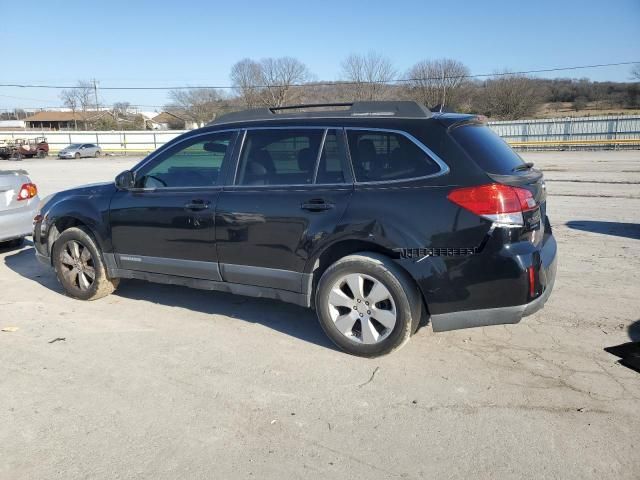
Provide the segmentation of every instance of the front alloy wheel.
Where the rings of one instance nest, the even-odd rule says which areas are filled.
[[[63,245],[61,263],[63,267],[61,271],[63,277],[69,285],[82,291],[88,291],[91,287],[96,278],[96,273],[93,258],[89,249],[75,240],[70,240]]]
[[[52,252],[52,260],[58,279],[69,296],[84,300],[93,300],[106,296],[114,291],[119,282],[119,278],[109,278],[99,248],[90,232],[82,227],[72,227],[63,231],[53,245]]]

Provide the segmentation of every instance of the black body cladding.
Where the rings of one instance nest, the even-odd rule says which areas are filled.
[[[100,246],[110,276],[138,278],[275,298],[311,307],[319,275],[340,257],[357,252],[373,252],[392,258],[417,284],[436,330],[516,321],[540,307],[550,292],[555,278],[556,246],[546,217],[544,184],[541,173],[531,168],[513,172],[489,171],[455,129],[484,128],[470,115],[433,114],[410,102],[372,102],[346,110],[297,113],[260,110],[228,115],[201,129],[185,133],[153,153],[133,168],[136,184],[133,189],[119,190],[112,184],[84,187],[56,194],[43,206],[42,221],[35,225],[34,240],[39,256],[46,261],[58,233],[69,224],[85,224]],[[501,228],[449,201],[447,196],[454,188],[490,184],[518,185],[531,191],[540,209],[528,214],[524,228]],[[411,162],[395,167],[408,156],[408,147],[432,166],[427,175],[402,179],[403,171],[414,171]],[[267,135],[247,135],[262,130],[297,131],[265,145]],[[363,163],[366,173],[354,171],[354,163],[369,149],[376,158]],[[405,255],[412,249],[437,249],[442,254],[426,256]],[[349,132],[366,131],[357,145],[350,143]],[[535,268],[535,289],[531,291],[529,267]],[[213,164],[203,168],[202,159],[214,158]],[[365,174],[377,181],[359,181]]]

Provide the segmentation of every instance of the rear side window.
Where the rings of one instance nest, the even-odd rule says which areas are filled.
[[[267,129],[263,130],[247,130],[241,157],[236,185],[293,185],[312,184],[320,146],[324,131],[320,129]]]
[[[524,162],[520,156],[510,148],[508,144],[487,126],[478,124],[469,124],[454,128],[450,133],[454,138],[462,147],[471,158],[486,172],[500,175],[513,174],[516,167],[523,165]]]
[[[357,182],[401,180],[432,175],[440,172],[440,167],[426,152],[410,139],[400,133],[394,132],[359,130],[347,130],[348,143]]]

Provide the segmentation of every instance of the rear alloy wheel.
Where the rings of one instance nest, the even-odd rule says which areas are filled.
[[[95,155],[94,154],[95,158],[98,158],[99,157],[101,152],[98,150],[96,150]]]
[[[336,328],[347,338],[357,343],[368,344],[379,343],[389,336],[396,324],[397,314],[392,295],[382,282],[368,275],[357,273],[342,275],[333,285],[328,299],[329,313]]]
[[[59,280],[68,294],[75,298],[86,300],[94,300],[105,296],[113,292],[119,283],[119,279],[111,279],[106,276],[106,269],[94,240],[86,231],[80,228],[73,227],[64,231],[56,241],[53,248],[53,263]]]
[[[360,356],[373,357],[386,354],[402,346],[417,328],[422,310],[422,300],[415,282],[397,265],[390,258],[369,252],[345,257],[332,265],[326,270],[319,282],[316,297],[316,307],[321,325],[327,334],[337,346],[349,353]]]

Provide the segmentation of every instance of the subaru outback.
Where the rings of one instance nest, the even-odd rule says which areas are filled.
[[[430,322],[434,331],[513,323],[541,308],[552,291],[556,270],[556,244],[546,212],[546,191],[542,173],[526,163],[477,116],[431,112],[415,102],[359,102],[351,104],[314,105],[250,110],[224,115],[210,124],[175,138],[109,183],[80,187],[58,193],[46,200],[35,218],[33,238],[39,260],[53,267],[66,293],[73,297],[89,301],[112,293],[121,279],[137,279],[281,300],[314,309],[326,334],[338,347],[351,354],[370,357],[385,354],[403,345],[422,323]]]

